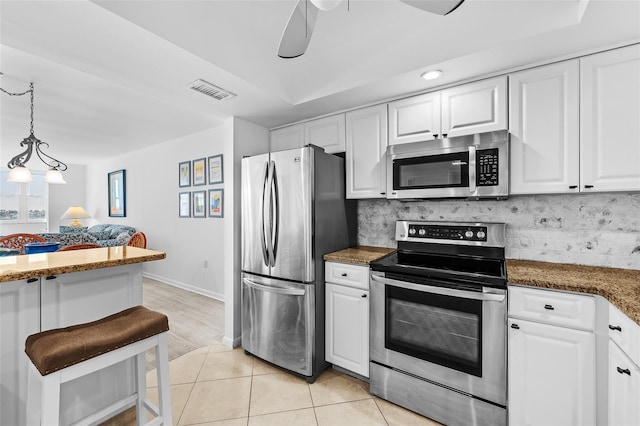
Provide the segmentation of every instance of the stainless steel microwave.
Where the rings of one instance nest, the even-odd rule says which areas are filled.
[[[476,199],[485,198],[502,199],[508,197],[509,185],[509,131],[503,130],[463,136],[389,146],[387,150],[387,190],[386,194],[388,199],[453,198],[465,198]]]

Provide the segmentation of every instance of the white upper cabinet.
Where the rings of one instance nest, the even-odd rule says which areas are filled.
[[[440,134],[441,118],[441,111],[440,92],[435,92],[412,97],[392,102],[388,104],[389,118],[389,145],[436,139]]]
[[[288,149],[297,148],[304,146],[304,124],[298,124],[271,131],[270,151],[274,152]]]
[[[271,150],[272,152],[301,147],[311,144],[324,148],[327,153],[337,153],[345,151],[345,114],[339,114],[278,129],[271,131]]]
[[[640,44],[585,57],[580,59],[581,71],[581,98],[580,102],[581,116],[581,190],[596,191],[640,190]]]
[[[509,76],[509,128],[511,133],[510,144],[510,194],[518,194],[579,192],[579,60],[571,60],[516,73]]]
[[[507,129],[507,77],[498,77],[450,88],[441,92],[442,117],[441,131],[444,137],[452,137]]]
[[[327,153],[336,153],[345,151],[345,113],[323,118],[304,123],[305,135],[305,140],[306,144],[312,144],[318,146],[323,147]]]
[[[348,112],[346,118],[346,198],[350,199],[363,198],[386,198],[386,159],[385,155],[387,146],[387,106],[383,104]]]

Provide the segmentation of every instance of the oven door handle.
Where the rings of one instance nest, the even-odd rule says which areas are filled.
[[[460,290],[443,287],[424,285],[395,280],[382,277],[375,275],[371,275],[371,279],[380,283],[408,289],[422,292],[449,296],[476,300],[502,302],[506,299],[506,295],[504,290],[495,290],[484,288],[482,293],[478,292]]]

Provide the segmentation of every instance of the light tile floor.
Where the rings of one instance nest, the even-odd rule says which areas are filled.
[[[368,392],[368,384],[330,368],[319,376],[315,383],[309,384],[303,379],[276,368],[250,355],[246,355],[241,348],[231,349],[221,344],[215,344],[188,353],[170,362],[170,373],[173,419],[174,425],[228,426],[297,425],[424,425],[433,426],[439,424],[372,395]],[[149,397],[157,403],[157,381],[154,369],[147,374]]]

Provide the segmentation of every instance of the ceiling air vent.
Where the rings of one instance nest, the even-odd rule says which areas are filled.
[[[188,86],[188,88],[204,94],[214,98],[217,100],[227,100],[231,99],[237,95],[214,85],[203,80],[199,79],[192,82]]]

